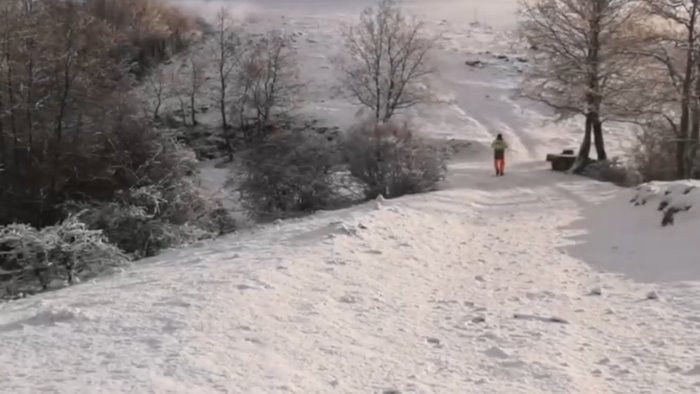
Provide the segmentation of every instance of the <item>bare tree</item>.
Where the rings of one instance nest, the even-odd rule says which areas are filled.
[[[242,44],[240,35],[233,29],[233,21],[227,8],[221,7],[217,13],[215,21],[216,44],[214,48],[215,52],[215,62],[217,70],[217,100],[222,122],[222,132],[227,148],[229,160],[233,160],[233,139],[228,121],[227,112],[229,108],[229,99],[227,95],[230,89],[231,80],[241,60]]]
[[[297,101],[300,87],[296,59],[296,53],[292,50],[290,37],[275,32],[271,32],[261,39],[255,49],[253,58],[256,65],[254,69],[250,104],[254,110],[255,116],[256,128],[259,134],[270,120],[273,115],[285,115],[294,108]]]
[[[296,54],[292,46],[290,37],[274,32],[270,32],[258,40],[251,40],[241,65],[237,83],[236,102],[234,108],[239,117],[239,121],[247,139],[258,138],[264,138],[273,118],[286,115],[297,106],[301,86],[299,80]]]
[[[167,99],[166,94],[168,82],[165,73],[162,68],[157,68],[150,73],[147,78],[146,83],[147,92],[149,100],[153,119],[156,120],[160,119],[160,110],[163,104],[163,101]]]
[[[128,189],[167,181],[174,168],[176,149],[169,149],[171,141],[158,130],[152,129],[134,101],[132,77],[126,64],[132,65],[138,53],[128,33],[140,30],[152,38],[163,32],[165,39],[170,35],[162,19],[134,17],[139,10],[124,10],[127,25],[119,27],[92,12],[104,5],[125,6],[127,2],[139,6],[138,0],[70,1],[40,0],[1,0],[0,7],[0,223],[27,222],[39,226],[48,225],[63,217],[66,200],[107,201],[117,198],[120,192]],[[144,47],[152,45],[143,41]]]
[[[604,141],[603,125],[606,120],[619,120],[627,115],[625,105],[621,105],[631,94],[631,85],[625,81],[625,76],[640,66],[629,49],[637,43],[634,33],[641,14],[635,0],[537,0],[533,2],[521,1],[521,7],[524,20],[520,29],[531,45],[538,53],[532,66],[526,74],[522,88],[523,95],[552,107],[563,117],[582,115],[585,120],[584,136],[578,153],[578,158],[571,171],[580,171],[588,163],[592,139],[594,140],[598,160],[608,159]]]
[[[374,116],[377,121],[387,121],[399,111],[431,101],[431,95],[425,87],[425,77],[434,72],[429,52],[437,39],[428,37],[424,23],[406,16],[395,0],[382,0],[376,8],[370,7],[364,10],[357,25],[348,28],[343,32],[344,44],[347,56],[339,59],[343,74],[342,85],[359,104],[372,110]]]
[[[653,45],[649,46],[644,54],[648,56],[660,65],[662,72],[655,74],[657,84],[666,89],[657,89],[657,95],[650,100],[656,105],[656,111],[650,111],[650,115],[664,120],[673,137],[669,143],[675,148],[676,176],[682,179],[689,176],[694,163],[700,137],[700,56],[700,44],[700,0],[679,1],[671,0],[644,0],[649,16],[667,23],[655,27]]]
[[[8,160],[8,156],[14,156],[8,151],[8,147],[13,147],[8,142],[7,137],[11,135],[15,138],[12,138],[15,146],[17,141],[15,121],[14,94],[14,83],[13,72],[15,65],[13,57],[14,53],[12,45],[15,40],[16,28],[16,13],[15,4],[9,2],[0,4],[0,159],[6,172],[9,166],[14,170],[12,160]]]
[[[170,70],[167,77],[168,85],[172,95],[177,102],[178,108],[175,113],[180,119],[181,125],[187,125],[188,121],[188,94],[187,83],[183,79],[181,71],[178,67]]]
[[[196,100],[200,93],[202,87],[205,81],[205,71],[203,62],[195,57],[195,54],[190,54],[188,68],[188,76],[187,95],[189,102],[189,111],[190,119],[192,126],[197,125],[196,113],[197,111]]]

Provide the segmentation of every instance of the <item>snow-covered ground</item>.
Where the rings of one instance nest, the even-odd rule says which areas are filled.
[[[474,141],[472,149],[457,156],[442,191],[375,203],[252,229],[146,260],[119,274],[55,292],[0,305],[0,393],[498,393],[700,393],[700,271],[696,242],[700,220],[690,212],[680,213],[674,226],[661,228],[657,202],[639,207],[630,202],[638,192],[548,171],[543,160],[545,152],[577,147],[576,123],[553,124],[546,110],[512,99],[518,76],[515,57],[523,54],[506,30],[468,25],[474,15],[467,11],[463,23],[431,19],[448,37],[436,54],[441,70],[433,85],[449,103],[412,112],[415,121],[437,136]],[[337,48],[337,24],[353,12],[326,7],[333,2],[302,1],[315,7],[308,15],[261,13],[267,2],[258,2],[256,20],[273,25],[281,23],[305,34],[298,42],[305,74],[313,76],[307,110],[337,125],[352,122],[356,110],[331,93],[333,75],[327,59]],[[505,177],[495,178],[485,146],[500,131],[514,146]],[[613,150],[625,144],[625,128],[612,131]],[[470,68],[463,63],[476,57],[488,63],[484,68]],[[454,2],[446,0],[440,12],[449,14]],[[430,2],[431,12],[439,13],[440,2]],[[506,3],[492,0],[494,13]],[[481,7],[480,18],[491,9],[474,0]],[[223,179],[223,169],[207,179]],[[665,193],[642,190],[650,197]]]

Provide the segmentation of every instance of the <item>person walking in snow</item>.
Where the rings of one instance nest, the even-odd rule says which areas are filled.
[[[503,138],[501,134],[498,134],[496,138],[491,145],[491,146],[494,151],[495,168],[497,176],[503,176],[505,167],[505,152],[508,148],[508,145]]]

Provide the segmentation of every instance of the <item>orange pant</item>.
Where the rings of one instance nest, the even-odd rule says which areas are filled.
[[[496,159],[495,162],[495,168],[497,173],[502,174],[504,173],[505,165],[505,159]]]

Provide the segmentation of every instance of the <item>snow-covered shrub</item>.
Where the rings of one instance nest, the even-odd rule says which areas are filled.
[[[6,226],[0,226],[0,298],[12,297],[22,293],[29,294],[48,289],[54,282],[72,284],[81,280],[93,277],[114,267],[124,264],[127,260],[123,253],[116,247],[110,244],[100,230],[92,230],[74,216],[56,225],[47,227],[40,230],[25,224],[13,224]]]
[[[446,171],[445,156],[434,146],[416,134],[412,128],[405,124],[391,123],[379,124],[372,122],[366,122],[350,130],[343,143],[342,150],[352,175],[364,183],[364,194],[367,199],[372,199],[380,195],[389,198],[435,190],[438,184],[444,177]]]
[[[604,182],[610,182],[619,186],[631,186],[639,183],[639,177],[634,170],[622,162],[617,158],[593,162],[585,167],[583,175]]]
[[[0,158],[0,224],[29,223],[40,227],[57,223],[64,218],[60,210],[61,204],[68,200],[83,199],[109,200],[114,192],[153,181],[142,177],[146,171],[168,169],[170,165],[165,158],[172,150],[164,135],[153,128],[150,117],[144,113],[139,95],[135,93],[132,71],[140,73],[182,49],[199,34],[190,15],[159,0],[35,1],[25,10],[18,1],[1,1],[0,25],[12,31],[22,30],[24,37],[31,42],[31,50],[24,49],[21,40],[5,40],[3,50],[8,56],[1,69],[18,70],[21,65],[32,64],[31,81],[7,80],[0,84],[0,127],[3,140]],[[21,107],[5,104],[15,90],[19,96],[27,96]],[[11,122],[14,145],[5,144]],[[70,34],[56,34],[60,26],[71,26]],[[69,55],[70,60],[62,64],[55,61]],[[18,122],[20,111],[25,122]]]
[[[129,0],[107,1],[84,1],[84,7],[86,12],[110,26],[120,37],[120,45],[113,50],[112,56],[116,57],[124,63],[130,65],[133,71],[141,75],[157,63],[167,59],[186,48],[197,36],[195,19],[186,13],[171,5],[159,0]]]
[[[653,202],[658,201],[657,210],[662,213],[661,226],[674,225],[676,214],[682,212],[697,211],[700,207],[700,181],[689,181],[661,182],[652,182],[640,185],[635,190],[635,196],[629,201],[636,206],[643,206]]]
[[[109,165],[98,172],[93,168],[102,164],[87,162],[78,162],[77,167],[86,174],[87,183],[63,186],[74,186],[66,192],[67,201],[56,201],[61,208],[61,215],[80,213],[80,217],[90,228],[102,230],[111,243],[136,257],[152,256],[162,249],[232,230],[232,220],[228,219],[220,203],[209,196],[207,192],[193,181],[197,162],[194,152],[177,143],[164,131],[150,128],[142,119],[131,119],[118,128],[118,133],[110,140],[110,148],[97,157]]]
[[[284,132],[273,136],[266,142],[250,150],[243,159],[245,178],[240,185],[240,191],[244,204],[253,216],[259,219],[270,219],[297,213],[313,211],[329,207],[333,203],[336,196],[333,187],[332,171],[337,161],[332,144],[324,137],[315,133],[299,132]]]
[[[99,125],[99,129],[81,130],[80,138],[74,138],[64,143],[58,148],[50,142],[55,138],[48,135],[36,135],[34,143],[38,146],[47,146],[47,149],[32,149],[30,158],[23,159],[18,167],[12,167],[12,171],[0,171],[0,224],[27,223],[40,227],[57,223],[66,216],[62,206],[68,201],[115,201],[126,190],[152,185],[167,185],[194,172],[196,161],[193,153],[177,143],[165,132],[153,128],[133,104],[119,100],[110,103],[114,109],[98,119],[84,119],[90,126]]]
[[[151,185],[132,189],[119,193],[114,201],[91,203],[74,203],[68,208],[72,211],[80,210],[80,218],[92,228],[101,229],[110,241],[124,251],[138,257],[153,256],[163,249],[180,245],[231,231],[235,228],[233,220],[217,201],[209,198],[187,178],[170,184],[162,185]]]
[[[676,138],[671,131],[666,130],[662,127],[652,129],[648,128],[637,136],[637,141],[630,154],[631,169],[640,177],[639,182],[662,181],[669,181],[675,179],[676,175],[676,149],[673,139]]]

